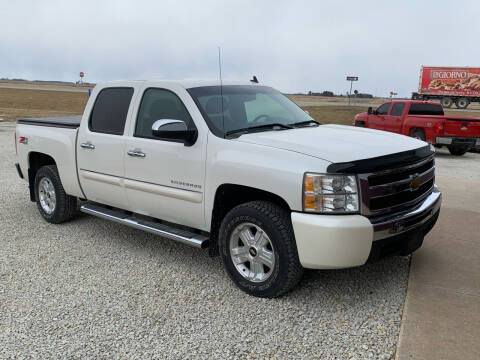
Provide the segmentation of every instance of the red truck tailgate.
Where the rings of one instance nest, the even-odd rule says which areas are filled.
[[[458,116],[447,116],[445,123],[444,133],[446,136],[465,137],[475,137],[480,138],[480,118],[465,118]]]

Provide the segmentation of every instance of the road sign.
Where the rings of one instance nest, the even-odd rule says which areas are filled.
[[[82,79],[84,76],[84,72],[80,72],[79,75]]]
[[[352,95],[353,80],[354,81],[358,81],[358,76],[347,76],[346,79],[348,81],[350,81],[350,91],[348,97],[348,103],[350,106],[350,99]]]

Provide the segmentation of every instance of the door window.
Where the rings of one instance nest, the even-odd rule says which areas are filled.
[[[391,116],[401,116],[403,112],[405,107],[405,103],[394,103],[393,108],[392,106]]]
[[[104,88],[97,96],[89,121],[89,129],[94,132],[106,133],[108,134],[123,135],[126,120],[128,111],[133,93],[133,88]]]
[[[134,136],[146,138],[155,138],[152,134],[152,126],[155,121],[160,120],[179,120],[184,121],[189,129],[195,128],[193,122],[188,111],[179,97],[169,90],[162,89],[150,88],[145,91],[140,105]]]
[[[391,103],[386,103],[382,105],[377,109],[377,114],[380,115],[387,115],[390,107]]]

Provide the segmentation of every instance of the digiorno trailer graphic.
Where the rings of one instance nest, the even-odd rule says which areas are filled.
[[[445,67],[422,67],[420,83],[420,92],[430,94],[439,94],[465,96],[480,96],[480,68],[469,68],[465,67],[461,68]]]

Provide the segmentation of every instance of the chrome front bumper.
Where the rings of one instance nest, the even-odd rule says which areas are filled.
[[[373,226],[373,241],[379,240],[398,235],[421,226],[429,221],[440,209],[442,199],[442,195],[437,186],[434,186],[433,192],[415,209],[405,213],[401,213],[387,218],[371,219],[371,222]]]

